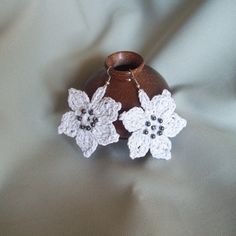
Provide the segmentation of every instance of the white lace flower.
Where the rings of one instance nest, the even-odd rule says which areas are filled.
[[[128,144],[130,151],[130,156],[132,159],[141,157],[145,156],[149,149],[153,157],[159,159],[171,159],[171,143],[168,137],[173,137],[177,135],[186,125],[187,121],[177,115],[174,111],[176,107],[175,100],[171,97],[171,93],[167,90],[163,90],[162,94],[155,96],[150,100],[147,94],[141,89],[139,91],[139,99],[142,107],[135,107],[126,112],[123,112],[120,117],[120,120],[122,120],[125,127],[128,131],[132,133],[128,140]]]
[[[58,133],[61,134],[63,133],[71,137],[75,137],[77,145],[80,147],[85,157],[89,157],[96,149],[98,144],[102,145],[104,146],[118,141],[119,137],[113,124],[112,123],[116,120],[118,116],[118,112],[121,108],[121,103],[115,102],[112,98],[108,97],[104,97],[106,90],[106,85],[97,89],[92,97],[91,101],[85,92],[71,88],[69,91],[68,103],[72,111],[66,112],[62,117],[60,126],[58,128]]]

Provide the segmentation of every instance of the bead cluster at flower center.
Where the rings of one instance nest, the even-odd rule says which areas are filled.
[[[79,128],[82,129],[89,131],[96,126],[97,121],[98,123],[98,119],[94,114],[94,113],[92,109],[88,110],[84,109],[81,109],[81,111],[80,115],[77,115],[77,120],[80,121],[80,125]]]
[[[148,120],[145,122],[145,126],[146,126],[144,130],[143,129],[143,134],[148,135],[150,135],[150,138],[155,139],[157,135],[160,136],[162,135],[164,130],[164,126],[162,125],[163,121],[163,119],[162,118],[158,118],[154,115],[151,115],[150,118],[150,120]]]

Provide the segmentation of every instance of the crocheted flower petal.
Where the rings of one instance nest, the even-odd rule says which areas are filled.
[[[186,126],[187,122],[186,120],[180,117],[177,113],[173,113],[173,115],[172,115],[170,120],[165,124],[164,125],[165,127],[164,134],[169,137],[174,137]]]
[[[171,94],[168,90],[164,89],[161,95],[154,96],[151,101],[151,104],[153,111],[158,117],[168,121],[173,113],[176,107],[175,101],[174,100],[171,96]]]
[[[92,106],[96,106],[96,104],[100,102],[100,100],[104,97],[106,90],[107,86],[103,86],[98,88],[97,89],[94,93],[91,100]]]
[[[139,94],[138,94],[141,105],[144,109],[144,110],[148,110],[150,107],[150,99],[146,93],[143,89],[140,89],[139,92]]]
[[[145,156],[149,149],[150,144],[150,140],[149,136],[145,135],[144,135],[142,130],[138,130],[131,135],[128,140],[128,146],[130,150],[130,156],[132,159],[139,158]]]
[[[84,156],[88,158],[89,157],[90,157],[92,153],[96,150],[98,144],[92,133],[92,132],[80,129],[76,137],[76,142],[77,144],[80,148],[83,153]]]
[[[103,124],[99,123],[94,127],[93,132],[94,136],[99,144],[105,146],[111,143],[113,143],[118,142],[119,138],[119,136],[113,124]]]
[[[118,116],[118,112],[121,108],[121,103],[117,102],[113,99],[109,97],[104,97],[94,108],[93,107],[95,116],[99,118],[99,120],[102,120],[104,124],[105,123],[110,123],[116,121]]]
[[[125,127],[129,132],[133,132],[140,129],[145,125],[146,117],[144,112],[142,108],[138,107],[135,107],[126,112],[124,112],[121,114],[119,119],[122,120],[123,124]]]
[[[170,153],[171,148],[171,144],[170,140],[166,137],[164,136],[162,136],[155,139],[152,139],[151,142],[150,147],[150,151],[153,157],[159,159],[163,159],[167,160],[171,159],[171,151]]]
[[[77,133],[79,126],[80,122],[78,121],[74,112],[71,111],[66,113],[62,116],[61,123],[58,128],[58,133],[61,134],[63,133],[70,137],[74,137],[78,134]]]
[[[73,89],[75,88],[70,88],[69,91],[68,103],[70,108],[74,111],[75,111],[82,108],[87,107],[90,101],[88,96],[87,95],[84,91]]]

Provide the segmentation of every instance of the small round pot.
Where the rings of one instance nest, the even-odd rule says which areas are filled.
[[[105,96],[111,97],[116,101],[121,103],[122,107],[119,113],[120,114],[124,111],[126,111],[136,106],[141,106],[138,97],[138,90],[135,83],[131,78],[131,72],[142,89],[147,93],[150,99],[154,96],[162,93],[163,89],[169,89],[168,85],[160,74],[152,68],[144,63],[143,57],[134,52],[128,51],[120,51],[112,54],[107,57],[105,61],[105,66],[98,71],[93,75],[90,78],[85,85],[84,89],[91,99],[91,97],[97,88],[104,85],[108,78],[107,70],[109,67],[109,73],[111,77],[110,83],[107,88]],[[121,138],[126,139],[131,135],[124,127],[121,121],[118,120],[114,122],[115,127]]]

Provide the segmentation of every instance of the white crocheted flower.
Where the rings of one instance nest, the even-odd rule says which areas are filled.
[[[130,156],[132,159],[141,157],[145,156],[149,149],[153,157],[159,159],[171,159],[171,143],[168,137],[173,137],[177,135],[186,125],[187,121],[177,115],[174,111],[176,107],[175,100],[171,97],[171,93],[167,90],[163,90],[162,94],[155,96],[150,100],[147,94],[141,89],[139,91],[139,99],[142,107],[135,107],[131,109],[127,112],[123,112],[120,117],[120,120],[122,120],[125,127],[128,131],[132,133],[128,140],[128,144],[130,151]]]
[[[118,112],[121,108],[121,103],[115,102],[112,98],[108,97],[104,97],[106,90],[106,85],[97,89],[92,97],[91,101],[85,92],[71,88],[69,91],[68,103],[72,111],[66,112],[62,117],[60,126],[58,128],[58,133],[61,134],[63,133],[71,137],[75,137],[77,145],[80,147],[85,157],[89,157],[96,149],[98,144],[102,145],[104,146],[118,141],[119,137],[113,124],[111,123],[117,120]]]

